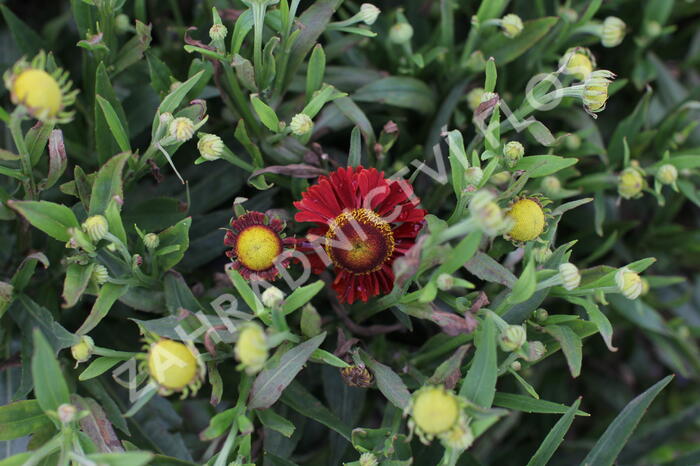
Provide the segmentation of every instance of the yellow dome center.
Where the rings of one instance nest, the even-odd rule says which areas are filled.
[[[513,204],[507,215],[513,220],[514,224],[508,235],[516,241],[529,241],[538,237],[544,231],[545,219],[544,212],[538,203],[530,199],[522,199]]]
[[[255,271],[267,270],[273,266],[275,260],[282,251],[282,244],[279,235],[266,226],[260,225],[255,225],[247,228],[239,234],[235,247],[236,255],[242,264],[249,269]]]
[[[424,388],[418,393],[414,401],[412,412],[412,417],[417,426],[425,433],[431,435],[435,435],[443,433],[449,430],[455,425],[459,418],[460,407],[456,397],[452,394],[439,387]]]
[[[62,104],[62,93],[60,87],[55,79],[45,71],[38,69],[27,69],[19,74],[15,79],[12,86],[12,93],[17,102],[29,108],[33,116],[40,118],[53,117],[57,115],[61,108]]]
[[[173,340],[164,339],[151,346],[148,356],[148,362],[149,372],[152,378],[161,386],[171,390],[180,391],[196,379],[198,368],[196,357],[190,349],[184,344]]]
[[[593,69],[592,63],[588,56],[582,53],[574,53],[569,60],[567,66],[567,71],[571,74],[576,78],[580,80],[585,80],[589,76]]]

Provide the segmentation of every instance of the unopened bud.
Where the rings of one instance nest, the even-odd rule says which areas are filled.
[[[154,250],[155,249],[159,246],[160,240],[158,235],[154,233],[149,233],[143,236],[143,242],[146,248],[150,250]]]
[[[637,168],[629,167],[621,172],[618,178],[618,192],[621,197],[625,199],[632,199],[640,196],[645,185],[645,181],[644,178]]]
[[[549,176],[543,177],[541,184],[542,189],[544,193],[551,197],[558,195],[561,191],[561,183],[559,179],[555,176]]]
[[[623,41],[626,31],[626,24],[619,18],[611,16],[606,18],[603,22],[600,36],[601,40],[601,44],[605,47],[610,48],[617,46]]]
[[[360,457],[359,462],[359,466],[376,466],[379,464],[377,458],[373,453],[369,452],[364,452]]]
[[[501,20],[501,27],[504,35],[509,38],[514,38],[518,36],[522,31],[524,27],[523,23],[521,19],[518,15],[514,14],[506,14]]]
[[[411,25],[405,22],[399,22],[391,27],[389,31],[389,38],[391,42],[398,44],[402,44],[406,43],[410,41],[413,35],[413,29]]]
[[[59,419],[62,424],[68,424],[72,422],[76,419],[77,412],[77,408],[73,405],[64,403],[58,406],[57,410],[57,414]]]
[[[483,178],[483,170],[479,167],[474,166],[466,169],[464,172],[465,183],[469,186],[469,185],[474,186],[478,186],[481,182]]]
[[[526,341],[527,337],[526,331],[524,327],[520,325],[509,325],[501,334],[499,341],[502,350],[506,352],[510,352],[518,350]]]
[[[635,272],[625,266],[624,268],[619,269],[615,275],[615,283],[622,295],[631,300],[637,299],[642,293],[643,286],[641,277]]]
[[[546,353],[546,348],[544,344],[540,341],[532,341],[528,343],[528,349],[527,360],[530,362],[534,362],[540,360]]]
[[[379,8],[372,4],[368,3],[364,3],[360,5],[360,10],[359,12],[360,18],[365,24],[370,25],[374,24],[379,15],[381,11]]]
[[[444,273],[438,276],[437,281],[437,287],[443,291],[447,291],[451,289],[454,285],[454,277],[448,274]]]
[[[665,185],[669,185],[673,184],[677,180],[678,174],[677,168],[671,164],[664,164],[657,170],[656,178],[660,183]]]
[[[178,117],[170,122],[169,127],[169,134],[179,142],[183,142],[187,141],[192,138],[195,130],[195,126],[192,120],[186,117]]]
[[[279,289],[277,287],[271,286],[262,293],[261,300],[264,305],[269,308],[276,308],[280,306],[284,300],[285,296],[283,292]]]
[[[321,316],[313,305],[307,304],[302,308],[300,326],[303,335],[310,338],[320,334],[322,330],[321,325]]]
[[[307,115],[303,113],[297,113],[292,119],[289,126],[293,134],[298,136],[302,136],[312,131],[314,126],[312,119]]]
[[[92,276],[93,281],[99,286],[107,282],[109,278],[109,274],[108,269],[104,266],[100,264],[96,264],[93,269]]]
[[[211,161],[219,159],[224,150],[224,146],[223,142],[219,136],[213,134],[201,133],[199,135],[199,140],[197,146],[199,152],[202,158],[206,160]]]
[[[540,308],[535,311],[534,310],[533,316],[537,322],[541,323],[547,320],[549,316],[548,312],[546,309]]]
[[[100,215],[95,215],[87,218],[82,225],[83,230],[89,237],[93,242],[97,242],[104,238],[108,231],[109,226],[107,220],[104,216]]]
[[[511,168],[515,166],[518,162],[524,155],[524,147],[520,142],[516,141],[509,141],[504,147],[503,152],[505,159],[507,165]]]
[[[78,363],[82,363],[88,361],[91,357],[93,353],[94,347],[94,342],[92,338],[86,335],[81,337],[80,342],[72,346],[71,347],[71,353],[77,364]]]
[[[574,264],[568,263],[564,263],[559,266],[559,274],[562,280],[562,285],[567,291],[571,291],[575,289],[579,286],[581,281],[581,277],[580,273],[578,269]]]
[[[225,39],[227,35],[228,31],[225,25],[221,24],[215,24],[211,26],[209,31],[209,35],[212,41],[221,41]]]

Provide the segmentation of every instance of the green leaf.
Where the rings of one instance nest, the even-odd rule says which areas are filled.
[[[46,255],[40,252],[35,252],[30,254],[21,262],[14,275],[11,282],[15,292],[20,292],[28,285],[36,269],[39,262],[43,265],[44,269],[48,268],[50,264]]]
[[[99,357],[94,360],[79,376],[78,379],[81,381],[89,380],[102,374],[110,369],[117,364],[123,361],[123,358]]]
[[[436,277],[443,273],[451,274],[455,272],[473,257],[477,250],[483,235],[481,231],[479,230],[470,233],[459,242],[445,262],[443,262],[434,274]]]
[[[495,397],[497,376],[497,350],[496,345],[497,335],[495,322],[487,314],[481,322],[475,338],[476,351],[470,368],[463,381],[459,394],[475,404],[485,408],[490,408]]]
[[[670,383],[674,376],[670,375],[655,384],[630,402],[625,407],[617,416],[598,440],[581,464],[587,466],[612,466],[616,459],[648,408],[659,393]]]
[[[566,326],[552,325],[548,325],[545,329],[546,332],[556,339],[559,343],[566,359],[571,374],[574,378],[580,376],[582,361],[582,340],[572,329]]]
[[[159,107],[154,117],[152,125],[152,139],[155,138],[155,133],[159,125],[159,118],[161,114],[166,112],[173,113],[177,108],[188,93],[199,81],[205,73],[206,70],[202,70],[181,84],[164,98]]]
[[[313,93],[320,88],[324,78],[326,62],[326,57],[322,44],[316,44],[314,47],[309,59],[306,78],[305,96],[307,104],[311,100]]]
[[[596,324],[599,332],[609,350],[613,352],[617,351],[617,348],[613,346],[612,342],[613,330],[612,326],[606,315],[601,311],[598,305],[593,302],[586,299],[571,296],[566,298],[569,302],[583,307],[588,315],[590,321]]]
[[[318,281],[295,289],[285,300],[282,306],[282,312],[286,315],[293,312],[311,300],[325,285],[322,280],[318,280]]]
[[[87,455],[87,458],[97,464],[112,466],[142,466],[150,463],[150,461],[154,458],[154,454],[150,452],[136,451],[126,451],[128,452],[108,453],[95,453]]]
[[[121,151],[130,151],[128,143],[129,125],[124,111],[111,83],[109,75],[104,62],[100,62],[95,72],[95,79],[94,90],[95,96],[94,107],[94,129],[95,149],[97,154],[97,158],[100,164],[104,163],[111,157],[119,152],[121,145],[118,145],[116,135],[111,128],[114,124],[121,128],[127,142],[126,149],[121,148]],[[110,123],[99,102],[98,97],[102,98],[108,102],[116,116],[116,121]]]
[[[56,411],[60,405],[70,403],[70,394],[53,349],[39,329],[33,330],[34,352],[32,358],[32,375],[34,383],[34,392],[38,403],[43,411]]]
[[[274,404],[279,398],[284,390],[294,379],[304,366],[311,355],[320,345],[326,337],[325,332],[294,347],[281,356],[279,363],[275,367],[263,371],[257,376],[252,388],[250,401],[248,407],[252,409],[268,408]]]
[[[21,52],[26,55],[33,56],[44,47],[43,40],[34,30],[21,20],[4,5],[0,5],[0,11],[11,33],[14,40]]]
[[[90,198],[89,215],[104,214],[110,202],[117,196],[123,200],[123,186],[122,173],[126,162],[131,155],[130,151],[116,155],[111,158],[100,168],[95,177],[93,184]]]
[[[71,346],[79,342],[79,338],[66,330],[62,325],[55,321],[50,311],[36,303],[30,298],[23,294],[19,294],[8,310],[8,313],[26,336],[30,335],[34,329],[40,329],[55,351]]]
[[[251,310],[257,315],[261,314],[264,310],[264,306],[258,297],[238,271],[231,267],[226,267],[226,273],[231,280],[241,297]]]
[[[509,38],[502,34],[495,34],[484,43],[481,49],[485,57],[493,57],[498,66],[502,66],[514,60],[526,52],[540,41],[545,36],[558,20],[556,17],[544,17],[533,20],[524,22],[524,27],[521,33],[515,38]]]
[[[376,361],[372,356],[361,350],[361,357],[376,379],[377,387],[388,400],[397,407],[403,410],[409,405],[411,396],[405,384],[397,374],[389,367]]]
[[[78,228],[79,224],[75,215],[71,209],[64,205],[45,201],[24,201],[8,200],[7,205],[26,218],[29,223],[40,230],[59,241],[66,242],[70,240],[71,236],[68,231],[69,228]]]
[[[254,109],[261,121],[267,128],[276,133],[280,131],[279,119],[273,109],[266,104],[255,94],[251,94],[250,99]]]
[[[62,296],[64,300],[62,307],[67,308],[73,307],[78,301],[87,288],[89,284],[92,273],[95,267],[94,263],[83,265],[74,263],[68,265],[64,282],[63,292]]]
[[[268,428],[276,431],[287,437],[291,437],[295,430],[294,424],[278,414],[271,409],[265,409],[256,411],[258,417],[263,425]]]
[[[192,221],[191,217],[187,217],[181,221],[165,230],[158,235],[160,241],[159,245],[159,249],[171,246],[177,245],[178,249],[158,257],[158,263],[161,270],[166,271],[172,268],[180,262],[189,247],[189,231]]]
[[[101,321],[106,316],[116,300],[120,298],[127,290],[127,286],[111,283],[106,283],[101,287],[96,300],[87,318],[76,332],[78,335],[85,335],[97,326]]]
[[[578,159],[570,157],[567,158],[554,155],[530,155],[522,158],[516,165],[514,170],[526,170],[530,178],[544,177],[552,174],[574,165],[578,162]]]
[[[527,464],[527,466],[546,466],[563,440],[566,433],[569,429],[574,419],[574,417],[580,404],[581,399],[579,397],[557,422],[547,435],[535,453]]]
[[[647,91],[639,101],[633,112],[628,116],[618,123],[608,148],[608,156],[612,166],[621,166],[624,156],[624,151],[625,139],[632,143],[633,138],[640,132],[647,118],[652,94],[650,86]]]
[[[517,304],[530,299],[535,291],[537,283],[536,276],[535,264],[534,260],[530,260],[515,284],[508,298],[508,303],[513,304]]]
[[[281,400],[283,403],[301,414],[322,424],[328,427],[341,435],[350,442],[351,436],[351,428],[345,424],[334,414],[309,392],[301,383],[294,381],[288,387],[282,395]]]
[[[567,412],[569,407],[565,405],[549,401],[538,399],[523,395],[517,394],[498,392],[495,396],[493,405],[507,409],[529,413],[554,414],[563,414]],[[589,414],[579,410],[575,410],[575,415],[584,416],[589,416]]]
[[[5,441],[23,437],[48,427],[52,429],[53,425],[36,400],[25,400],[16,402],[0,407],[0,441]]]
[[[360,88],[352,95],[352,99],[357,102],[368,102],[384,104],[414,110],[420,113],[428,115],[434,113],[436,97],[432,89],[422,81],[415,78],[407,77],[391,76],[374,81]]]
[[[122,152],[131,152],[131,148],[129,142],[129,138],[117,114],[111,104],[105,99],[99,95],[96,95],[96,99],[103,113],[112,135],[117,142]]]

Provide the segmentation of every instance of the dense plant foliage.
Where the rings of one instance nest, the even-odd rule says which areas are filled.
[[[700,3],[692,0],[457,0],[361,3],[347,0],[73,0],[64,2],[0,1],[0,68],[5,82],[0,95],[0,230],[2,237],[0,412],[1,465],[251,465],[613,465],[687,465],[700,463],[698,235]]]

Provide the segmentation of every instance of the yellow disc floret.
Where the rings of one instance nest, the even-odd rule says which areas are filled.
[[[151,345],[148,355],[148,366],[149,374],[156,383],[163,388],[174,391],[181,391],[190,384],[197,380],[199,369],[197,359],[195,354],[186,344],[172,340],[166,339],[163,339]]]
[[[13,99],[16,103],[21,104],[28,108],[32,115],[41,120],[54,117],[58,114],[61,109],[63,96],[58,82],[49,74],[44,70],[30,68],[20,73],[14,80],[11,91]]]
[[[513,228],[507,233],[512,240],[523,242],[532,240],[536,238],[543,232],[545,224],[545,215],[543,210],[539,203],[531,199],[521,199],[512,205],[507,215],[513,222]]]
[[[282,251],[282,246],[279,235],[268,227],[263,225],[255,225],[247,228],[239,234],[235,247],[237,256],[241,263],[253,271],[260,271],[268,269],[272,267],[275,260]]]
[[[425,434],[429,436],[439,435],[448,431],[455,426],[460,418],[460,404],[458,398],[451,392],[439,386],[432,386],[423,388],[414,394],[413,402],[411,410],[411,417],[417,428]]]

